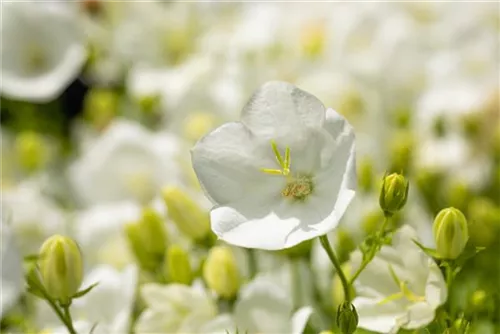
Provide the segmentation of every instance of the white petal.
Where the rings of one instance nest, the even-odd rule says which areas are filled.
[[[2,264],[1,279],[1,288],[0,309],[0,317],[2,317],[16,302],[22,291],[23,284],[22,263],[22,259],[14,242],[10,226],[4,223],[3,217],[1,223],[0,235],[1,241],[0,256]]]
[[[248,193],[255,192],[255,189],[267,183],[274,183],[277,178],[262,172],[260,168],[277,168],[274,161],[268,157],[272,152],[270,142],[268,148],[269,153],[256,146],[255,139],[248,129],[241,123],[227,123],[218,128],[200,140],[192,150],[192,158],[193,166],[199,180],[207,195],[214,203],[222,205],[238,199]]]
[[[426,301],[435,308],[445,303],[447,299],[448,295],[448,289],[445,280],[441,271],[433,259],[429,258],[428,263],[429,273],[426,282],[425,293]]]
[[[265,279],[256,279],[242,289],[240,296],[235,306],[234,313],[237,329],[243,332],[258,333],[282,333],[287,332],[287,328],[289,328],[290,316],[292,309],[290,297],[286,292],[277,285]]]
[[[353,304],[357,311],[359,318],[359,322],[358,327],[381,333],[388,333],[396,324],[396,319],[403,317],[406,313],[406,312],[403,306],[397,303],[389,303],[380,305],[372,299],[358,297],[354,299]]]
[[[291,321],[292,323],[292,328],[291,333],[294,334],[299,334],[303,333],[304,330],[311,315],[313,311],[311,307],[306,306],[301,308],[295,312],[293,316]]]
[[[199,331],[200,333],[221,334],[233,333],[236,329],[235,323],[233,317],[229,314],[223,314],[218,316],[214,319],[208,322],[201,327]]]
[[[288,83],[275,81],[266,83],[255,92],[243,110],[241,119],[243,124],[247,126],[253,134],[265,141],[274,139],[280,142],[284,145],[292,145],[292,143],[304,141],[307,129],[321,127],[325,118],[325,109],[323,105],[317,98],[302,90]]]
[[[144,333],[149,333],[153,334],[160,333],[173,333],[177,332],[177,330],[183,318],[182,316],[174,311],[166,312],[159,311],[147,309],[140,315],[135,325],[135,333],[141,334]]]
[[[405,316],[398,321],[402,324],[401,327],[408,329],[415,329],[423,327],[427,325],[433,321],[435,316],[435,308],[425,302],[419,302],[409,307]]]

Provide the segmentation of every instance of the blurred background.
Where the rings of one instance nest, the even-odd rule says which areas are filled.
[[[409,204],[398,221],[414,225],[428,244],[432,244],[431,225],[436,212],[447,206],[459,207],[477,228],[470,230],[472,242],[487,248],[457,280],[456,305],[466,306],[478,288],[492,293],[485,297],[498,308],[500,204],[500,113],[499,108],[500,11],[498,3],[460,2],[323,3],[221,2],[116,2],[86,0],[28,3],[17,1],[1,4],[1,165],[2,221],[9,225],[22,255],[34,253],[46,237],[62,231],[75,237],[82,247],[87,267],[104,263],[120,268],[134,260],[123,241],[122,225],[134,219],[145,204],[165,210],[158,200],[162,187],[177,186],[206,211],[211,207],[199,188],[191,168],[189,149],[200,137],[222,123],[238,120],[240,111],[254,90],[270,79],[288,81],[318,97],[325,104],[345,116],[356,130],[359,193],[343,220],[342,227],[332,238],[346,259],[354,246],[381,223],[377,199],[380,181],[385,172],[403,172],[411,181]],[[189,240],[189,234],[172,225],[172,235]]]

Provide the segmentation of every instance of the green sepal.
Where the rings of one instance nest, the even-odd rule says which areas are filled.
[[[80,298],[84,296],[88,293],[95,287],[100,283],[98,282],[91,284],[90,286],[83,290],[79,291],[72,296],[71,298],[74,299]]]

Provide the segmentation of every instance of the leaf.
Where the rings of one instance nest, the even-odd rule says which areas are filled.
[[[456,266],[458,267],[462,267],[465,263],[468,260],[477,254],[485,249],[484,247],[476,247],[471,244],[472,243],[467,243],[466,247],[464,249],[460,255],[456,260]]]
[[[72,296],[72,299],[75,299],[80,298],[84,296],[88,293],[95,287],[100,283],[98,282],[92,284],[87,288],[78,292]]]
[[[423,252],[432,257],[436,259],[441,259],[441,257],[437,252],[436,250],[423,246],[421,243],[414,239],[411,240],[423,251]]]
[[[25,256],[23,259],[23,261],[28,263],[37,262],[39,259],[39,255],[37,254],[32,254]]]
[[[42,299],[45,299],[45,297],[41,291],[35,287],[31,286],[30,285],[27,289],[27,293],[28,292]]]

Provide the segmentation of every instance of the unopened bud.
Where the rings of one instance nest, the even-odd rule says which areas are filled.
[[[324,48],[325,34],[325,30],[323,25],[319,24],[313,24],[315,25],[306,26],[302,33],[301,40],[302,48],[305,55],[312,58],[317,56],[321,54]]]
[[[196,240],[200,240],[206,237],[210,229],[209,213],[204,210],[183,191],[176,187],[171,186],[163,189],[162,194],[163,198],[168,210],[168,216],[176,225],[179,230],[188,236]]]
[[[379,199],[379,203],[386,216],[391,216],[395,213],[402,209],[406,203],[408,195],[409,187],[409,183],[402,174],[394,173],[384,177],[382,185]]]
[[[435,239],[437,253],[444,259],[455,259],[460,255],[465,247],[468,240],[468,231],[467,220],[461,211],[452,207],[441,210],[437,215],[434,221],[433,230],[434,239]]]
[[[15,145],[15,150],[18,162],[21,167],[28,172],[32,172],[38,170],[44,166],[47,161],[47,157],[48,153],[43,137],[34,132],[28,131],[19,134],[16,138]]]
[[[374,183],[374,179],[373,162],[369,158],[364,158],[359,162],[358,167],[358,185],[360,189],[365,192],[369,192],[373,189]]]
[[[406,171],[410,168],[413,157],[413,152],[415,144],[413,136],[409,132],[405,131],[401,131],[394,136],[391,141],[389,150],[390,158],[389,156],[390,168],[388,168],[392,171],[399,171],[403,170]]]
[[[183,131],[184,137],[193,142],[197,141],[199,139],[211,130],[216,126],[216,122],[215,118],[212,113],[204,112],[199,112],[188,115],[183,125]]]
[[[142,212],[142,218],[140,222],[140,226],[144,243],[143,247],[145,247],[150,255],[158,259],[162,259],[166,249],[167,241],[166,234],[165,223],[163,219],[154,209],[150,208],[145,208]]]
[[[241,281],[240,274],[238,270],[235,258],[230,248],[226,246],[215,246],[210,250],[203,267],[203,277],[209,288],[215,291],[220,296],[227,299],[231,299],[235,297],[239,289]]]
[[[167,275],[170,282],[175,283],[179,283],[187,285],[191,284],[193,277],[193,275],[190,262],[189,255],[181,246],[177,245],[173,245],[168,248],[167,253],[166,259],[167,263]]]
[[[137,102],[139,106],[141,111],[146,114],[153,114],[158,108],[160,104],[161,100],[160,96],[156,95],[148,95],[140,97],[139,97]]]
[[[337,315],[336,322],[338,327],[339,327],[343,334],[351,334],[355,332],[358,324],[358,315],[356,310],[354,306],[349,302],[344,302],[337,308]]]
[[[474,246],[481,247],[487,247],[493,244],[497,239],[500,232],[500,209],[494,202],[487,198],[474,198],[469,204],[469,234],[471,242]]]
[[[45,289],[50,297],[57,300],[63,304],[69,304],[73,296],[77,293],[83,278],[83,265],[81,253],[79,248],[75,241],[70,238],[59,235],[54,235],[45,241],[40,248],[40,258],[39,265],[42,282]]]
[[[150,259],[146,250],[143,246],[143,241],[140,227],[138,223],[129,223],[125,225],[125,231],[127,238],[128,243],[131,250],[136,260],[141,268],[149,270],[150,269],[154,269],[155,265],[154,261]]]

